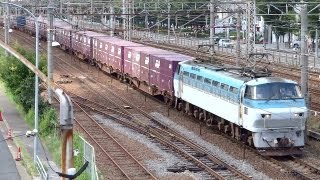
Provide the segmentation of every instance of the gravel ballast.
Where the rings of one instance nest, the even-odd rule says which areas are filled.
[[[198,144],[205,148],[212,154],[220,159],[226,163],[235,167],[242,172],[250,176],[254,179],[270,179],[269,177],[262,173],[255,170],[250,164],[243,160],[239,160],[235,159],[226,153],[218,147],[212,144],[205,141],[200,137],[194,133],[175,123],[171,120],[163,115],[156,112],[150,114],[157,120],[160,121],[168,126],[168,127],[173,129],[179,132]]]

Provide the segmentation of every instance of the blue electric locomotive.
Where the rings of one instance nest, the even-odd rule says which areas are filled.
[[[307,110],[305,101],[301,94],[298,84],[293,81],[277,77],[272,77],[267,74],[260,76],[247,76],[245,69],[220,67],[196,61],[186,61],[180,63],[174,78],[174,85],[176,100],[176,106],[184,111],[204,120],[210,125],[216,125],[220,129],[230,134],[236,138],[244,140],[258,149],[262,154],[269,155],[273,155],[302,154],[301,150],[304,146],[304,137],[305,123],[307,116]]]

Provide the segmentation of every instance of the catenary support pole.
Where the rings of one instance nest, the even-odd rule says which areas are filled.
[[[268,44],[272,44],[272,25],[268,25]]]
[[[303,95],[305,99],[307,108],[309,109],[309,103],[308,84],[308,54],[307,56],[308,50],[307,38],[308,28],[307,8],[307,5],[303,5],[302,4],[300,13],[301,23],[301,68],[301,90]],[[305,139],[307,142],[307,124],[306,122],[305,131]]]
[[[122,15],[123,13],[122,17],[123,23],[122,22],[123,32],[123,37],[126,41],[127,39],[127,24],[126,26],[127,20],[127,15],[124,14],[127,14],[127,10],[126,3],[127,0],[122,0]]]
[[[214,51],[214,40],[215,26],[214,28],[215,24],[215,6],[214,2],[215,4],[214,0],[210,0],[210,26],[209,24],[210,28],[210,32],[209,43],[211,47],[210,50],[210,54],[213,55]]]
[[[60,0],[59,10],[61,15],[63,14],[63,1],[65,0]]]
[[[133,8],[132,0],[128,0],[128,5],[129,15],[127,16],[128,18],[128,28],[127,32],[128,36],[128,40],[131,41],[132,26],[132,14],[131,16]]]
[[[318,35],[319,37],[318,32],[318,28],[316,29],[315,40],[315,64],[318,63]]]
[[[10,15],[9,10],[9,5],[7,4],[5,6],[5,20],[4,24],[5,28],[4,26],[5,30],[5,44],[8,45],[9,43],[9,13]],[[5,50],[5,55],[8,56],[8,52],[6,51]],[[8,0],[6,0],[6,4],[7,2],[8,4]]]
[[[168,16],[167,27],[168,25],[167,29],[167,33],[168,37],[167,36],[168,40],[167,38],[168,43],[170,43],[170,23],[171,25],[170,21],[171,17],[170,12],[171,5],[169,0],[167,2],[168,14]]]
[[[148,13],[146,13],[145,16],[145,28],[148,29],[148,24],[149,26],[148,19]]]
[[[114,13],[114,7],[112,3],[110,6],[110,12],[111,14],[110,16],[110,20],[109,24],[110,22],[110,27],[111,31],[110,32],[110,36],[113,37],[114,36],[115,28],[115,20],[114,16],[115,18]]]
[[[237,30],[236,28],[237,32],[237,40],[236,49],[237,55],[236,66],[239,67],[240,65],[241,56],[240,47],[240,34],[241,18],[241,13],[239,8],[239,12],[237,14],[237,28],[236,26]]]
[[[47,13],[48,18],[49,26],[47,30],[47,60],[48,68],[47,66],[48,76],[48,82],[51,82],[53,79],[53,70],[52,53],[52,40],[53,22],[53,8],[54,8],[51,3],[49,3],[48,8],[48,15]],[[48,85],[48,101],[51,105],[52,101],[52,89],[50,83]]]

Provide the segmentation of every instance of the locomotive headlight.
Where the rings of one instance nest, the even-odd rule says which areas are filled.
[[[297,117],[303,117],[304,115],[304,113],[302,112],[298,113],[295,113],[294,116]]]
[[[264,119],[271,119],[271,114],[261,114],[261,117]]]

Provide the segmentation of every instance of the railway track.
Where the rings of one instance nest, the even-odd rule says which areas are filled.
[[[89,108],[96,111],[100,109],[100,113],[110,118],[110,114],[117,114],[111,118],[118,121],[116,122],[122,121],[122,123],[131,128],[137,130],[141,133],[156,138],[159,143],[164,144],[171,149],[188,160],[193,162],[193,169],[202,169],[206,176],[217,179],[250,179],[250,178],[233,167],[223,162],[216,157],[207,154],[204,149],[187,139],[172,130],[168,131],[169,128],[163,125],[137,106],[138,105],[130,102],[126,99],[117,95],[116,93],[112,91],[105,85],[101,84],[85,75],[83,75],[84,78],[79,79],[83,85],[83,88],[87,88],[95,97],[99,97],[100,102],[103,101],[103,104],[108,104],[108,107],[107,107],[83,97],[77,95],[69,91],[65,90],[66,93],[71,95],[71,97],[76,104],[81,107],[82,112],[86,112],[83,108]],[[99,139],[100,139],[103,133],[101,130],[97,131],[99,124],[92,125],[91,120],[90,122],[83,121],[82,129],[86,131],[87,134],[93,134],[92,137],[96,136],[92,133],[98,134]],[[63,65],[68,64],[70,68],[73,65],[67,63],[58,57],[55,58],[64,62],[56,64],[60,67],[69,73],[76,73],[79,75],[78,70],[73,71]],[[76,119],[85,119],[84,115],[76,115],[82,117]],[[94,142],[103,146],[101,139],[99,142]],[[88,113],[84,114],[89,117]],[[140,128],[145,126],[145,129]],[[172,137],[173,133],[176,136]],[[77,111],[77,114],[81,111]],[[203,154],[200,157],[199,154]]]
[[[130,147],[126,147],[117,140],[118,139],[108,132],[108,129],[98,123],[88,112],[85,108],[81,107],[80,103],[81,99],[85,103],[89,102],[83,98],[76,100],[76,96],[71,96],[74,106],[75,114],[75,121],[77,125],[78,129],[86,135],[86,137],[90,139],[90,141],[94,142],[100,150],[99,161],[104,163],[100,166],[100,171],[108,175],[107,177],[111,179],[158,179],[129,152]]]
[[[154,175],[140,162],[128,151],[129,147],[124,147],[124,145],[118,142],[117,138],[110,134],[106,128],[98,124],[95,119],[90,116],[79,104],[73,101],[76,111],[75,116],[76,122],[81,129],[81,131],[86,133],[95,144],[100,148],[100,152],[104,153],[99,155],[99,162],[103,162],[103,166],[99,166],[100,171],[105,173],[103,175],[108,175],[107,177],[111,179],[156,179],[155,175]]]
[[[242,173],[233,167],[225,163],[212,155],[205,150],[201,147],[190,141],[173,131],[167,129],[169,128],[160,123],[154,120],[150,120],[148,123],[139,121],[139,120],[131,116],[127,117],[129,118],[121,118],[115,114],[111,115],[105,111],[109,111],[110,108],[82,98],[77,97],[77,99],[83,99],[83,103],[79,106],[82,106],[88,108],[110,119],[112,119],[134,130],[151,138],[150,140],[156,143],[160,143],[165,151],[168,148],[190,162],[187,166],[179,167],[175,167],[171,168],[171,171],[187,170],[201,172],[202,176],[208,179],[214,178],[215,179],[251,179],[250,177]],[[74,95],[71,97],[75,97]],[[123,117],[122,112],[121,115]]]
[[[287,172],[292,174],[300,179],[311,180],[320,179],[320,169],[294,156],[286,156],[288,157],[269,158],[268,160],[278,165],[286,170]]]

